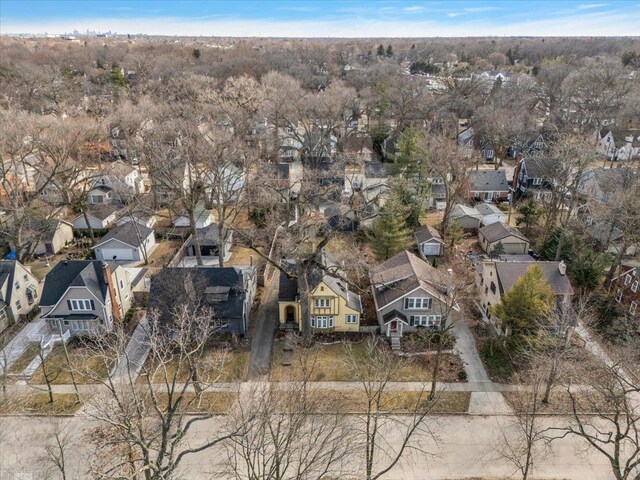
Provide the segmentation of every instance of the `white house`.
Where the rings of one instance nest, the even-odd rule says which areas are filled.
[[[92,205],[87,208],[88,225],[84,214],[81,213],[72,220],[73,228],[79,230],[84,230],[89,228],[88,224],[94,229],[105,229],[115,222],[119,208],[115,205],[112,204]]]
[[[49,254],[51,255],[57,253],[66,245],[72,241],[74,236],[73,231],[73,226],[71,223],[55,218],[53,218],[48,221],[47,231],[34,251],[35,255]]]
[[[97,260],[130,261],[140,261],[145,259],[145,252],[148,258],[148,256],[156,245],[154,231],[146,226],[133,222],[128,222],[113,229],[104,236],[93,248]]]
[[[414,233],[414,237],[420,253],[423,258],[442,255],[444,248],[444,242],[436,229],[430,226],[426,225],[417,229]]]

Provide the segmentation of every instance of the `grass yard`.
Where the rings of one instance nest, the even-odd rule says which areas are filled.
[[[283,342],[274,343],[271,373],[271,381],[302,380],[307,372],[310,381],[361,381],[347,365],[347,352],[343,344],[322,345],[316,344],[306,350],[298,346],[291,354],[291,366],[282,365],[283,355]],[[422,355],[410,357],[398,357],[398,361],[402,362],[402,367],[392,380],[397,382],[412,381],[418,382],[431,380],[431,374],[433,363],[433,355]],[[456,355],[448,354],[443,354],[441,359],[440,382],[459,382],[458,372],[464,368],[462,362]],[[352,344],[352,350],[355,358],[365,362],[365,342]]]
[[[242,346],[236,350],[230,349],[211,348],[204,354],[201,364],[204,369],[200,379],[205,383],[212,383],[244,381],[247,375],[250,354],[248,346]],[[152,383],[162,382],[164,377],[164,369],[158,369],[149,359],[145,365],[145,369],[150,372],[155,372]],[[183,382],[188,379],[188,373],[186,365],[177,374],[178,381]],[[178,365],[172,363],[167,366],[167,375],[172,378]],[[138,379],[138,383],[145,383],[146,379],[141,376]]]
[[[75,394],[53,394],[54,402],[50,404],[48,392],[40,392],[26,395],[18,395],[10,397],[6,400],[0,401],[0,414],[73,414],[80,408],[82,404],[77,402]]]
[[[72,342],[67,345],[67,349],[69,356],[69,363],[73,369],[76,382],[80,384],[97,383],[106,378],[115,364],[115,358],[104,358],[98,355],[90,348],[86,346]],[[72,375],[66,359],[63,345],[56,345],[45,361],[46,370],[52,384],[72,384]],[[37,385],[46,384],[42,367],[41,365],[34,373],[31,378],[29,383]]]
[[[31,362],[32,360],[36,358],[39,353],[40,349],[40,345],[36,342],[32,342],[17,360],[13,364],[9,369],[7,373],[18,375],[22,373],[27,367]]]
[[[316,413],[327,413],[360,414],[366,412],[366,395],[361,391],[349,391],[319,390],[311,392],[311,402]],[[428,392],[386,391],[382,397],[382,412],[405,414],[426,410],[428,403]],[[437,414],[455,414],[466,413],[469,406],[470,392],[440,392],[436,398],[435,404],[429,408],[430,413]]]
[[[547,414],[572,414],[572,405],[570,397],[567,391],[562,387],[556,387],[551,394],[549,403],[545,404],[540,401],[538,405],[538,413],[542,415]],[[575,394],[578,412],[587,414],[594,413],[594,405],[606,412],[606,403],[604,400],[598,401],[595,397],[596,393],[592,391],[586,391],[584,392],[576,392]],[[506,400],[516,412],[521,412],[525,413],[528,408],[529,400],[531,393],[523,392],[505,392],[504,396]],[[540,396],[545,393],[541,392]]]

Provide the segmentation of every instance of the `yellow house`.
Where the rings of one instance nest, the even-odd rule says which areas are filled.
[[[317,331],[324,330],[339,332],[359,332],[362,307],[360,296],[350,291],[344,281],[327,274],[323,274],[319,268],[309,275],[309,311],[312,328]],[[288,278],[284,273],[280,273],[279,290],[279,319],[281,328],[296,328],[301,331],[300,312],[300,302],[297,278]]]

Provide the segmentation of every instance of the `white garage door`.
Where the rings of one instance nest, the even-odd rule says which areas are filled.
[[[439,255],[440,244],[432,244],[426,243],[424,244],[423,245],[423,252],[425,256],[434,256]]]
[[[114,256],[117,261],[126,261],[135,260],[134,255],[134,250],[125,248],[105,248],[101,249],[103,260],[114,260]]]

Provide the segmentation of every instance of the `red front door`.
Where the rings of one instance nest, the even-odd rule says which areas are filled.
[[[397,329],[397,322],[396,320],[392,320],[390,323],[390,331],[391,331],[395,332]]]

